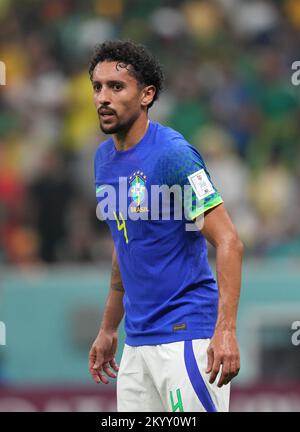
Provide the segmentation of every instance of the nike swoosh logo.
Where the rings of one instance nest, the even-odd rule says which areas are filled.
[[[98,186],[96,189],[96,194],[100,193],[103,189],[105,189],[106,186]]]

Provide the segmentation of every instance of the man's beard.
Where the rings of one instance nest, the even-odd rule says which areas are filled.
[[[100,127],[103,133],[106,134],[116,134],[124,130],[124,126],[120,124],[113,125],[109,126],[111,125],[104,126],[100,121]]]
[[[120,122],[114,125],[108,125],[106,126],[101,123],[101,120],[100,123],[100,127],[103,133],[106,134],[126,134],[131,127],[134,122],[136,118],[134,117],[133,117],[126,123],[120,123]]]

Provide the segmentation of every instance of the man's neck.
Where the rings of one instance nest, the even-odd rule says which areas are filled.
[[[125,151],[135,146],[144,136],[147,130],[149,124],[149,120],[146,114],[142,114],[144,115],[139,116],[135,122],[131,126],[127,131],[119,134],[114,134],[113,137],[116,149],[119,151]]]

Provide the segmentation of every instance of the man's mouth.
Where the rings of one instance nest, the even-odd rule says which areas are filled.
[[[99,117],[102,119],[106,120],[110,119],[115,116],[115,112],[111,110],[107,109],[100,109],[99,112]]]

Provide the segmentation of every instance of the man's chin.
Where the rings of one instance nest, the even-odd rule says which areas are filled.
[[[101,123],[100,122],[100,127],[103,133],[106,134],[114,134],[119,132],[120,131],[120,127],[117,125],[104,125]]]

